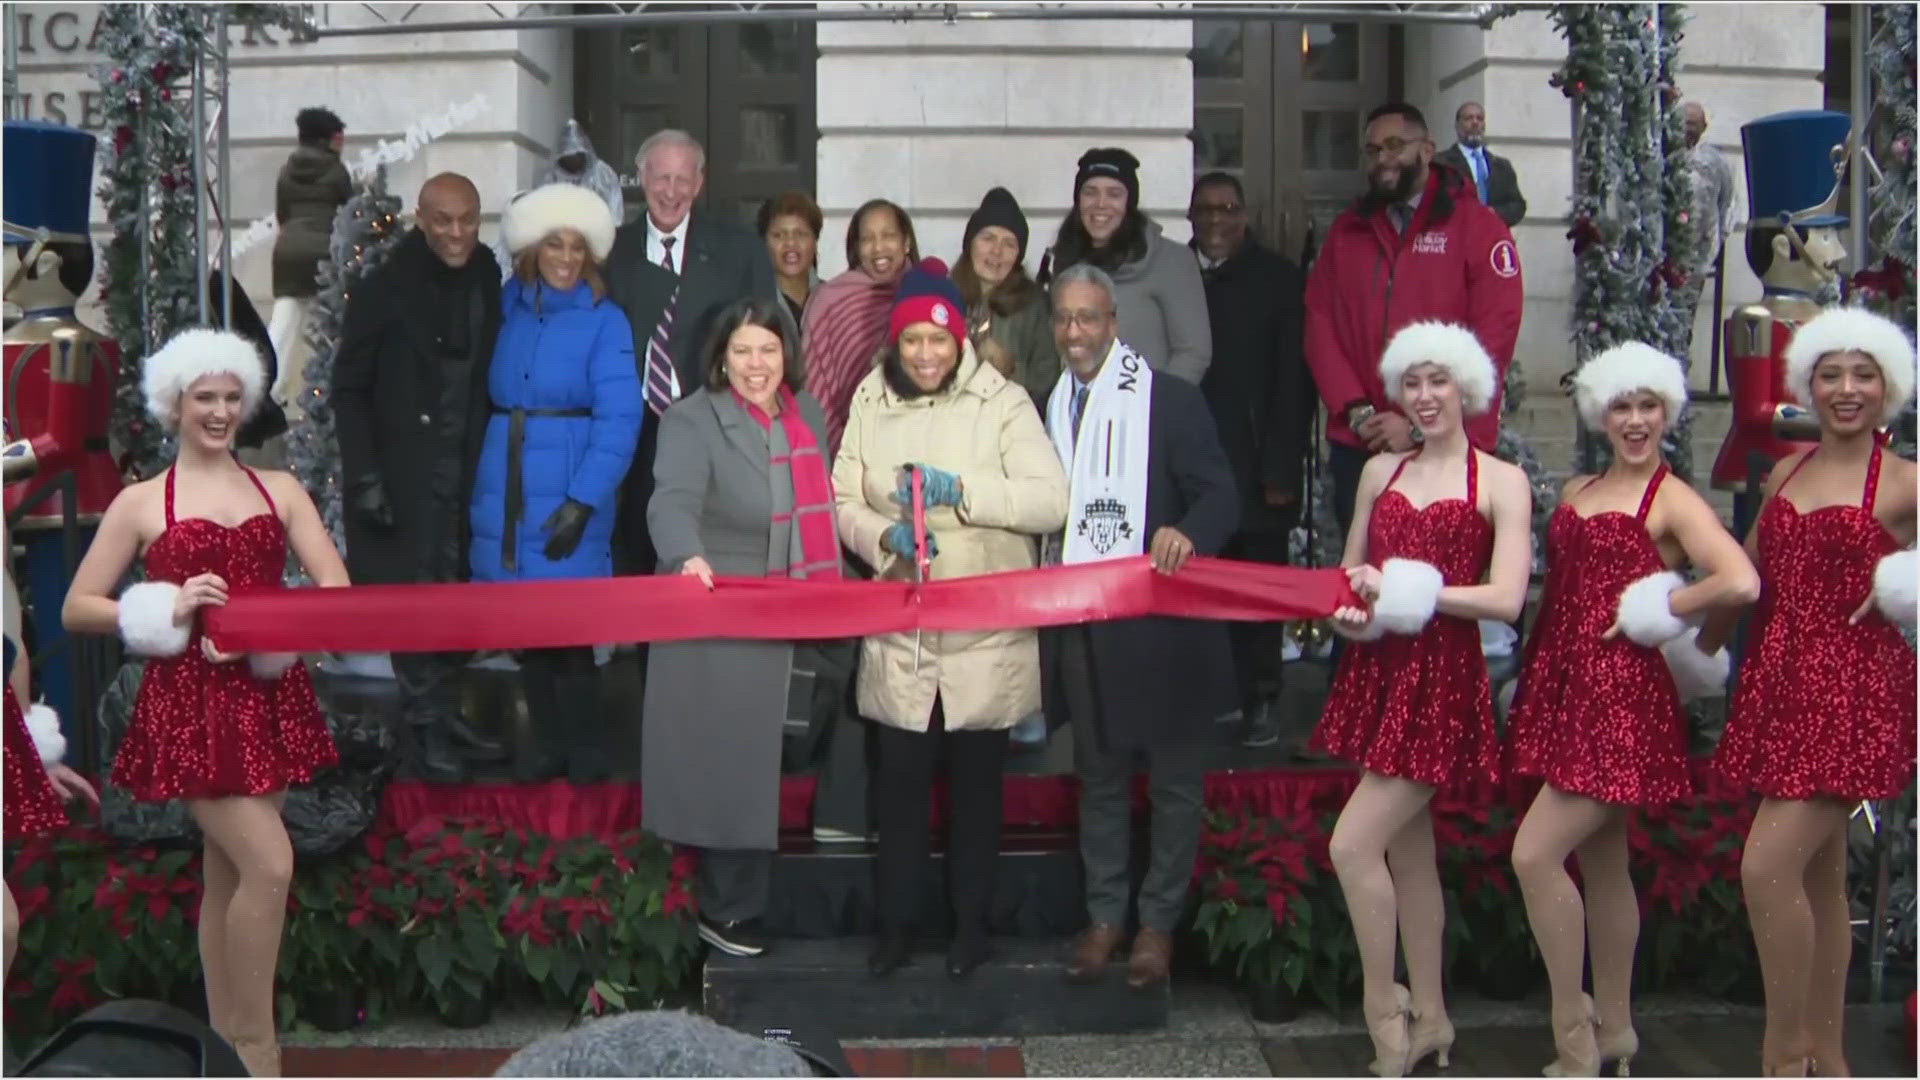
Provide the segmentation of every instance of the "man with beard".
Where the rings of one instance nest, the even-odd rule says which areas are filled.
[[[1390,102],[1369,113],[1362,154],[1369,190],[1337,217],[1307,278],[1305,356],[1329,417],[1327,426],[1336,515],[1342,534],[1349,528],[1362,467],[1372,453],[1413,449],[1412,423],[1397,408],[1398,392],[1383,386],[1377,368],[1386,343],[1400,328],[1417,321],[1442,321],[1470,327],[1491,355],[1502,377],[1512,359],[1522,314],[1523,286],[1517,251],[1506,224],[1474,196],[1471,180],[1436,160],[1424,116],[1411,105]],[[1491,452],[1498,434],[1498,391],[1488,412],[1465,422],[1473,445]]]
[[[1485,133],[1486,113],[1480,102],[1468,101],[1455,112],[1457,143],[1437,156],[1439,161],[1471,179],[1478,200],[1493,210],[1510,229],[1524,218],[1527,204],[1518,184],[1516,171],[1509,159],[1493,154],[1486,148]]]
[[[1286,564],[1288,534],[1296,519],[1302,495],[1302,467],[1313,417],[1314,396],[1301,353],[1303,279],[1294,262],[1263,247],[1251,234],[1243,187],[1231,174],[1214,171],[1196,181],[1188,208],[1212,326],[1213,358],[1201,384],[1240,493],[1241,528],[1223,554],[1229,557],[1273,564]],[[1245,745],[1269,746],[1279,740],[1280,722],[1275,710],[1281,687],[1281,637],[1285,624],[1236,622],[1228,626],[1240,686]]]
[[[491,252],[477,243],[481,203],[476,187],[463,175],[445,172],[425,182],[418,196],[415,225],[384,262],[353,289],[345,312],[331,388],[342,466],[348,566],[355,584],[454,582],[467,579],[468,503],[489,407],[488,370],[500,318],[502,276]],[[465,771],[450,742],[490,757],[501,749],[472,730],[462,718],[457,679],[467,657],[461,654],[396,653],[391,657],[401,696],[403,769],[434,779],[461,779]]]

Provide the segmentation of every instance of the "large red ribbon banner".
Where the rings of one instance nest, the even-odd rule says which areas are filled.
[[[1153,615],[1211,620],[1260,621],[1324,618],[1344,604],[1357,604],[1344,573],[1196,557],[1174,575],[1157,573],[1145,556],[1101,562],[958,578],[925,583],[826,581],[717,577],[710,593],[695,577],[674,575],[522,582],[235,591],[225,606],[204,611],[207,633],[223,650],[253,652],[411,652],[493,650],[718,638],[778,640],[831,639],[920,630],[936,632],[1055,626]]]

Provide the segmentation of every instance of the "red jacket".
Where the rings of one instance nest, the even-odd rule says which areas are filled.
[[[1471,182],[1434,163],[1421,201],[1405,234],[1396,234],[1383,206],[1366,211],[1359,202],[1336,218],[1310,271],[1305,294],[1305,356],[1329,415],[1328,437],[1333,443],[1365,447],[1347,425],[1347,407],[1364,401],[1383,411],[1397,406],[1385,393],[1377,363],[1394,331],[1419,320],[1443,320],[1471,327],[1492,357],[1502,378],[1513,356],[1522,315],[1523,289],[1517,250],[1505,223],[1471,194]],[[1466,431],[1473,444],[1490,451],[1497,437],[1500,405],[1497,391],[1489,413],[1467,418]]]

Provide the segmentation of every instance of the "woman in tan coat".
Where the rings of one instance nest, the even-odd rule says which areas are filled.
[[[888,342],[878,366],[858,385],[833,473],[841,541],[888,580],[912,580],[916,574],[907,464],[922,472],[931,579],[943,579],[1035,567],[1037,537],[1062,529],[1067,509],[1067,480],[1026,391],[980,360],[966,341],[964,308],[943,264],[930,258],[903,278],[890,313]],[[878,724],[879,764],[877,785],[879,935],[869,969],[884,976],[907,961],[928,850],[927,808],[936,751],[944,741],[949,778],[951,833],[947,861],[955,922],[947,970],[962,978],[987,957],[987,925],[1001,818],[1001,769],[1009,728],[1040,707],[1039,660],[1036,632],[1022,629],[974,633],[894,634],[866,638],[856,690],[860,712]]]

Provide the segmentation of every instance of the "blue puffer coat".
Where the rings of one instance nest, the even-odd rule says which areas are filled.
[[[566,293],[512,279],[502,288],[503,318],[488,377],[493,412],[488,421],[473,491],[471,573],[476,581],[610,576],[616,493],[631,464],[644,420],[643,388],[635,366],[630,325],[621,308],[608,298],[596,303],[584,281]],[[502,554],[507,512],[510,415],[507,410],[590,410],[591,415],[525,417],[521,467],[523,507],[514,528],[516,565],[508,570]],[[581,541],[570,557],[557,561],[546,558],[544,522],[569,497],[594,508]]]

